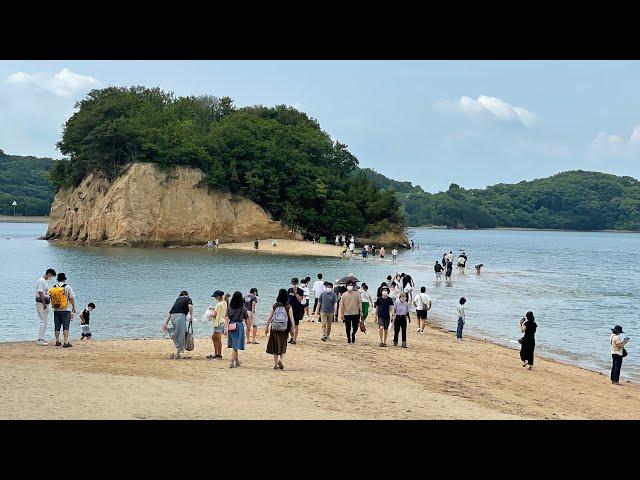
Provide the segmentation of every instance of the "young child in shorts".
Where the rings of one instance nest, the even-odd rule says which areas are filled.
[[[90,329],[89,320],[90,322],[90,316],[91,312],[95,309],[95,303],[88,303],[87,307],[82,311],[79,317],[80,318],[81,332],[81,340],[85,339],[90,340],[92,335]]]

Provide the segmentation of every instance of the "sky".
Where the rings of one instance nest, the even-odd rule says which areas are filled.
[[[640,177],[640,61],[237,61],[0,61],[0,148],[9,154],[62,157],[56,147],[65,121],[74,113],[74,104],[95,87],[143,85],[173,91],[177,96],[206,94],[232,97],[236,106],[288,104],[314,117],[332,138],[346,144],[363,167],[369,167],[393,179],[410,181],[431,192],[446,190],[451,182],[468,189],[541,178],[563,171],[579,169]]]

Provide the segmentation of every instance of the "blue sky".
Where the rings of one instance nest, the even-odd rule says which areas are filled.
[[[59,140],[64,121],[73,113],[73,104],[92,88],[111,85],[124,86],[138,85],[159,86],[178,95],[207,94],[232,97],[237,106],[289,104],[309,114],[335,139],[347,144],[362,166],[369,167],[395,179],[412,181],[429,191],[445,190],[452,181],[466,188],[537,178],[572,169],[595,170],[640,178],[640,61],[60,61],[0,61],[0,148],[10,154],[61,157],[54,144]]]

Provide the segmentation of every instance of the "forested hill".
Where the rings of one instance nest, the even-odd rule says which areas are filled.
[[[230,98],[206,96],[175,97],[172,93],[143,87],[121,88],[111,87],[92,91],[76,105],[77,111],[67,120],[58,148],[69,160],[55,163],[51,178],[59,186],[76,186],[89,172],[100,171],[109,178],[116,178],[130,162],[153,162],[167,168],[176,165],[196,166],[205,173],[204,186],[220,189],[249,198],[263,207],[276,219],[304,232],[325,235],[346,232],[362,235],[382,233],[405,226],[397,197],[393,192],[383,190],[373,184],[358,168],[358,160],[348,150],[345,144],[334,142],[315,120],[291,107],[282,105],[274,107],[257,106],[236,108]]]
[[[458,228],[487,228],[498,227],[545,228],[579,230],[594,230],[611,229],[640,230],[640,182],[632,177],[621,177],[609,174],[578,170],[560,173],[550,177],[511,184],[499,184],[480,189],[464,189],[452,183],[447,191],[434,194],[422,191],[420,187],[407,188],[406,181],[396,190],[398,182],[379,180],[379,184],[398,192],[408,224],[412,226],[429,225],[445,225]]]
[[[12,205],[13,201],[18,202],[15,211],[17,215],[34,216],[49,214],[52,201],[55,194],[56,188],[48,178],[48,173],[54,160],[50,158],[39,158],[31,156],[25,156],[9,155],[0,150],[0,215],[13,215],[14,211]]]

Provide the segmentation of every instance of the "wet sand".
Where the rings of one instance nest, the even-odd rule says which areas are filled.
[[[278,246],[273,248],[271,240],[259,240],[259,248],[257,253],[296,255],[313,256],[336,257],[340,257],[343,248],[332,244],[323,244],[306,241],[286,239],[276,239]],[[225,243],[221,243],[218,248],[223,249],[250,251],[254,251],[254,247],[253,240],[249,242]]]
[[[49,223],[49,216],[4,216],[0,215],[0,223]]]
[[[625,382],[620,386],[612,386],[607,376],[538,357],[533,371],[522,368],[517,351],[485,341],[467,338],[460,344],[455,343],[454,334],[429,326],[422,337],[415,332],[415,322],[410,323],[408,349],[397,347],[380,348],[374,324],[369,320],[367,334],[358,333],[356,345],[346,344],[343,323],[334,323],[331,342],[320,341],[320,324],[302,322],[298,345],[289,346],[285,359],[285,371],[273,370],[272,357],[265,353],[266,339],[260,329],[258,345],[249,345],[240,354],[241,368],[229,369],[229,351],[223,339],[223,360],[208,360],[204,357],[213,350],[208,337],[196,337],[196,347],[190,359],[173,361],[166,358],[173,349],[169,339],[73,341],[73,348],[39,347],[33,342],[0,343],[0,419],[432,419],[640,419],[640,385]],[[195,326],[196,335],[204,335],[209,326],[199,322]]]

